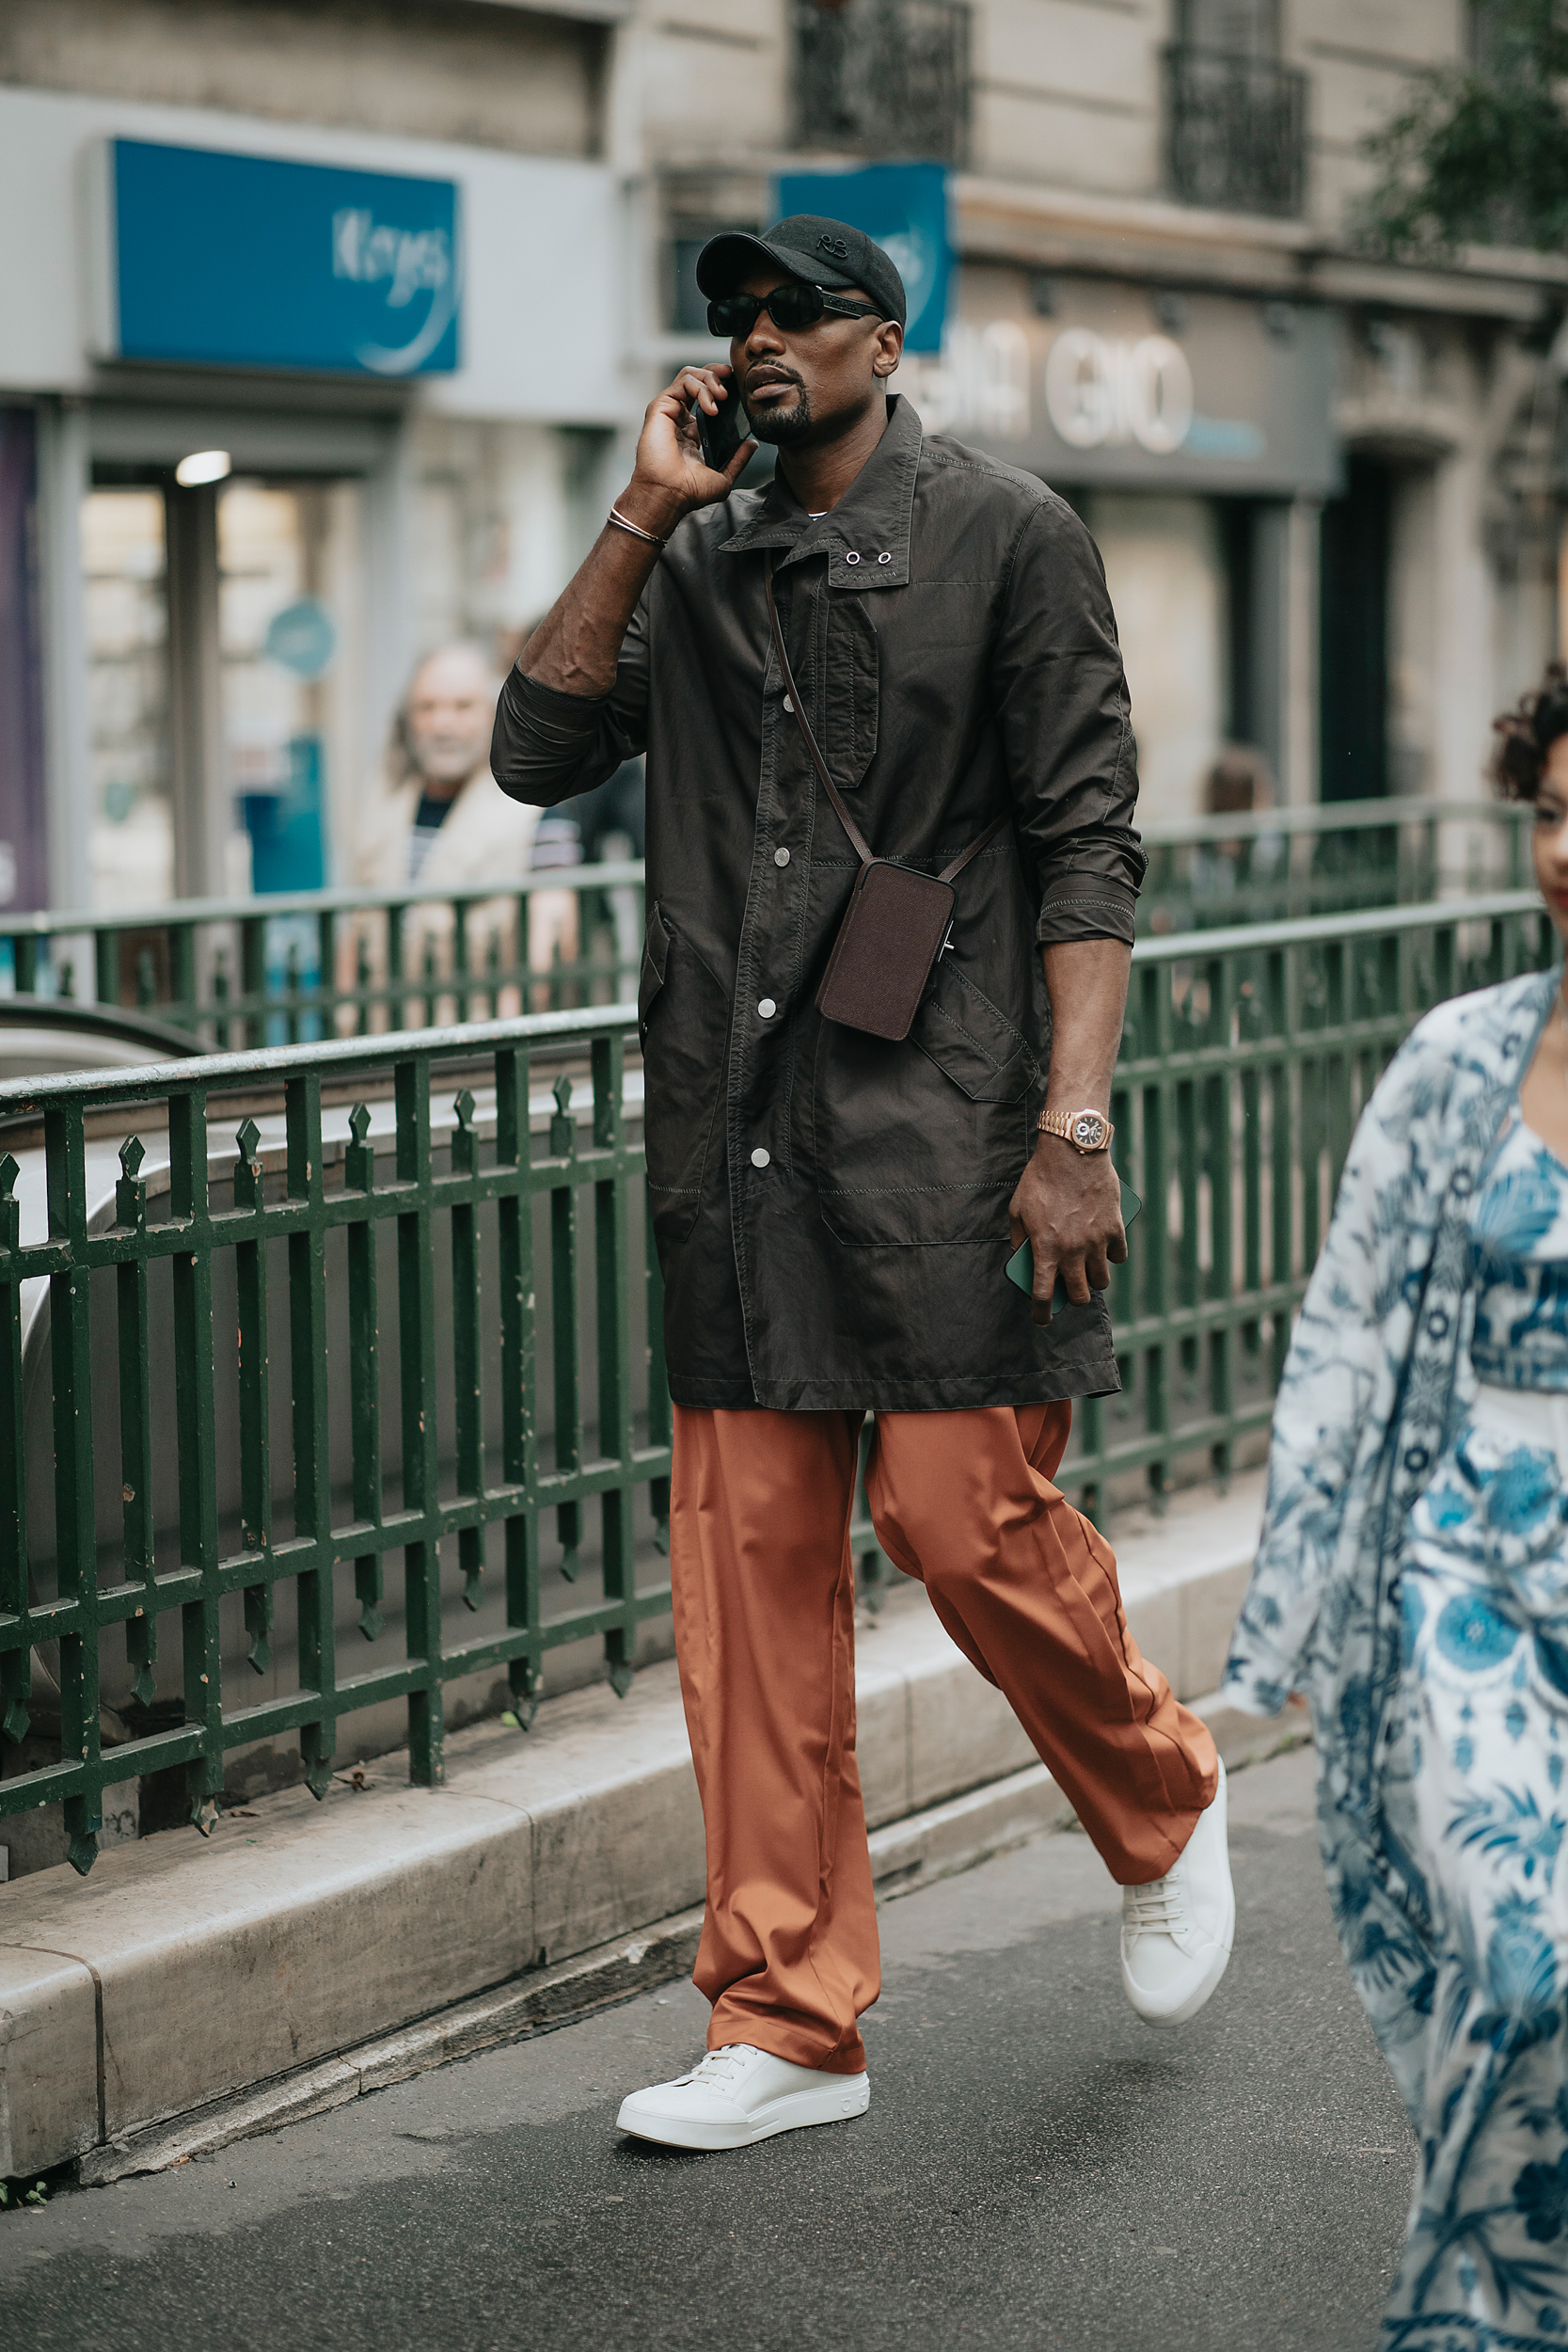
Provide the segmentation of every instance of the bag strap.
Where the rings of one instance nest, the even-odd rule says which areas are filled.
[[[876,854],[853,819],[836,787],[806,715],[788,658],[774,598],[772,549],[765,550],[765,591],[772,642],[791,707],[816,772],[863,866],[875,862]],[[1011,809],[1005,812],[935,878],[944,883],[950,882],[1011,822]]]
[[[776,608],[772,577],[773,567],[772,549],[765,550],[765,586],[771,638],[789,702],[816,772],[863,866],[875,862],[875,853],[861,832],[836,788],[802,706],[800,695],[791,668]]]

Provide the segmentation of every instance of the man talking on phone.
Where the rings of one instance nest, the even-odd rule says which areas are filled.
[[[649,2140],[713,2151],[863,2112],[870,2091],[859,2019],[879,1992],[879,1939],[854,1742],[853,1570],[847,1540],[864,1416],[876,1415],[866,1482],[877,1535],[980,1673],[1000,1687],[1124,1893],[1120,1964],[1131,2002],[1154,2026],[1192,2017],[1224,1975],[1233,1927],[1223,1771],[1209,1733],[1140,1654],[1123,1618],[1111,1548],[1053,1486],[1075,1398],[1119,1387],[1104,1291],[1126,1248],[1108,1120],[1143,860],[1128,697],[1102,568],[1085,526],[1043,484],[924,428],[907,398],[890,395],[907,314],[903,282],[881,248],[842,222],[800,215],[705,245],[696,273],[729,362],[686,369],[648,407],[631,478],[582,566],[526,646],[499,698],[492,770],[505,791],[549,807],[646,752],[648,920],[640,993],[649,1204],[664,1279],[666,1351],[674,1413],[670,1563],[679,1672],[705,1824],[708,1905],[694,1979],[713,2006],[706,2054],[687,2076],[627,2095],[619,2126]],[[778,451],[774,480],[755,493],[736,487],[757,439]],[[719,470],[721,415],[735,403],[751,431]],[[1004,1279],[1011,1250],[1033,1246],[1033,1301]]]

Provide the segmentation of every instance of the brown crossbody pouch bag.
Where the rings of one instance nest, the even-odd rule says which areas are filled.
[[[772,641],[791,708],[818,777],[860,860],[860,870],[816,1000],[826,1019],[892,1041],[902,1041],[908,1034],[933,967],[946,941],[956,898],[953,883],[958,875],[1012,819],[1008,809],[935,877],[877,856],[862,834],[834,784],[806,715],[790,666],[774,598],[770,550],[765,560],[766,596]]]

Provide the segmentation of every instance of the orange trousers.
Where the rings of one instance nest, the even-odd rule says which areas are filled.
[[[866,2061],[857,2019],[879,1996],[879,1954],[866,1828],[855,1753],[854,1571],[847,1542],[863,1417],[859,1412],[676,1409],[671,1509],[671,1565],[677,1661],[705,1829],[708,1903],[694,1980],[713,2005],[708,2046],[745,2042],[812,2069],[858,2073]],[[923,1581],[941,1622],[978,1671],[1002,1690],[1117,1881],[1139,1884],[1164,1875],[1217,1789],[1213,1740],[1140,1653],[1124,1621],[1112,1549],[1051,1484],[1071,1427],[1069,1404],[878,1415],[868,1479],[871,1514],[881,1547],[903,1571]]]

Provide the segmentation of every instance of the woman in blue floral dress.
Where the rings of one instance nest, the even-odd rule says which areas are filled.
[[[1263,1538],[1227,1676],[1232,1696],[1263,1714],[1303,1691],[1313,1708],[1323,1851],[1347,1962],[1407,2104],[1420,2152],[1404,2255],[1384,2324],[1390,2352],[1460,2352],[1568,2344],[1568,1009],[1562,966],[1445,1004],[1421,1023],[1386,1073],[1356,1131],[1328,1239],[1305,1300],[1276,1406]],[[1559,934],[1568,938],[1568,680],[1560,669],[1498,726],[1502,787],[1534,805],[1534,870]]]

